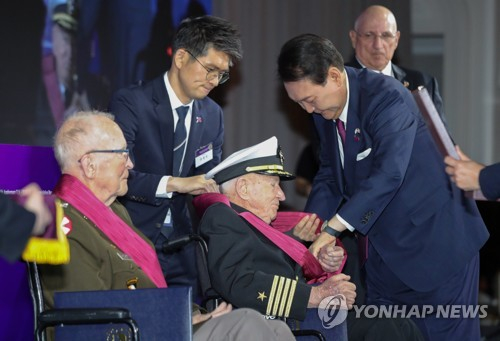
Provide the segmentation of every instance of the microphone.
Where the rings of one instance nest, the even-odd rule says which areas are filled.
[[[206,243],[200,235],[196,234],[189,234],[184,236],[183,236],[170,240],[166,241],[162,246],[161,250],[165,253],[173,253],[178,251],[188,244],[192,241],[198,241],[199,245],[203,252],[203,256],[207,256],[208,250]]]
[[[193,239],[191,234],[180,237],[166,241],[162,246],[162,252],[167,253],[172,253],[178,251],[186,245]]]

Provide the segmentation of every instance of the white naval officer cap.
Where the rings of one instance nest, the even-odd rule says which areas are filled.
[[[243,149],[232,154],[206,174],[207,179],[213,178],[217,184],[221,184],[227,181],[242,175],[250,173],[257,173],[265,175],[279,176],[281,180],[293,180],[295,176],[284,170],[284,157],[277,139],[274,135],[273,137],[253,146]]]

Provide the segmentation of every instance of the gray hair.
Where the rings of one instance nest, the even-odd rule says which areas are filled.
[[[110,135],[102,128],[102,119],[108,119],[114,122],[114,117],[112,114],[93,110],[95,111],[84,111],[78,112],[66,119],[55,135],[54,146],[54,151],[55,157],[62,171],[76,164],[83,154],[94,146],[99,142],[108,137]]]

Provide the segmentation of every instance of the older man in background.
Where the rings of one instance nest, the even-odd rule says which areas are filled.
[[[359,68],[367,68],[375,71],[395,78],[411,91],[415,90],[420,86],[424,86],[428,91],[443,121],[444,121],[443,103],[438,88],[437,78],[419,71],[399,66],[393,63],[392,60],[398,45],[400,37],[395,16],[388,8],[378,5],[374,5],[366,8],[358,17],[355,22],[354,27],[349,33],[349,35],[355,54],[353,59],[344,65]]]

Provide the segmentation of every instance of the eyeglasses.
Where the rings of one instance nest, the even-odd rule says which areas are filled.
[[[93,153],[113,153],[122,154],[126,161],[128,160],[129,156],[129,149],[111,149],[107,150],[92,150],[83,154],[81,158],[77,161],[81,163],[81,159],[86,155]]]
[[[397,37],[396,36],[396,35],[390,32],[384,32],[380,34],[376,34],[373,32],[360,33],[356,31],[355,31],[358,36],[362,39],[364,40],[373,41],[377,39],[375,38],[379,38],[385,42],[390,42]]]
[[[195,57],[190,51],[186,50],[202,67],[207,71],[206,79],[207,81],[211,81],[215,79],[216,77],[218,80],[218,84],[222,84],[226,82],[229,78],[229,72],[219,72],[219,70],[213,69],[208,68]]]

